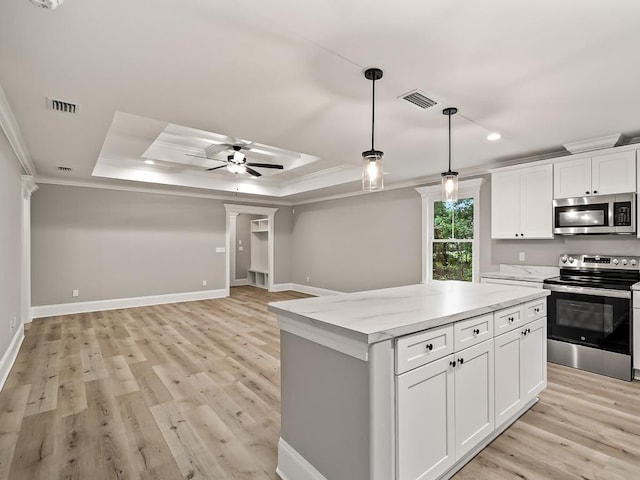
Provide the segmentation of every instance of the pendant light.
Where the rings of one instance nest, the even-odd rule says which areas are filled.
[[[364,73],[365,78],[372,81],[372,111],[371,134],[371,149],[362,153],[363,161],[362,184],[363,190],[379,190],[383,189],[383,168],[382,163],[383,151],[375,150],[374,143],[375,107],[375,82],[383,77],[383,70],[376,68],[369,68]]]
[[[458,172],[451,170],[451,116],[457,113],[458,109],[454,107],[444,108],[442,113],[448,116],[449,146],[448,170],[442,173],[442,202],[453,202],[457,201],[458,193]]]

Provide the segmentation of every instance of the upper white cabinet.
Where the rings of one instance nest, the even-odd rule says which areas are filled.
[[[628,150],[574,160],[560,161],[554,164],[554,195],[555,199],[590,195],[599,195],[634,192],[636,191],[636,152]]]
[[[491,208],[492,218],[491,223],[493,239],[538,239],[553,238],[552,204],[553,192],[553,168],[551,164],[514,169],[497,170],[492,172],[491,180],[492,204]]]

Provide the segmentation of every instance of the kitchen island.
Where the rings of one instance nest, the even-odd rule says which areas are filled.
[[[283,480],[423,480],[448,478],[537,401],[536,396],[546,385],[546,290],[499,285],[451,281],[431,283],[364,292],[272,303],[268,309],[277,314],[281,337],[281,435],[278,446],[278,473]]]

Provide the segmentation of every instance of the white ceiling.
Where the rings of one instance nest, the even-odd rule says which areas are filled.
[[[563,151],[562,144],[617,133],[634,138],[640,130],[640,62],[636,61],[640,37],[640,3],[636,0],[545,0],[509,2],[502,0],[323,0],[237,0],[224,2],[213,0],[67,0],[56,10],[37,9],[27,0],[0,1],[0,82],[40,178],[122,185],[157,183],[212,193],[236,192],[241,196],[296,202],[359,190],[361,152],[370,148],[371,83],[363,78],[363,69],[374,66],[384,69],[384,78],[376,83],[376,148],[385,151],[386,186],[432,181],[447,168],[447,118],[440,113],[445,106],[457,106],[460,112],[452,118],[453,168],[464,173],[511,159]],[[254,179],[218,171],[202,172],[214,164],[185,163],[164,151],[165,161],[151,167],[142,163],[144,153],[174,131],[192,132],[184,127],[230,139],[259,143],[302,154],[310,161]],[[397,97],[418,88],[439,104],[425,111]],[[63,114],[46,108],[46,96],[80,104],[78,115]],[[485,136],[493,130],[503,134],[499,142],[488,142]],[[59,165],[73,168],[68,174],[56,170]],[[186,142],[185,149],[203,148]]]

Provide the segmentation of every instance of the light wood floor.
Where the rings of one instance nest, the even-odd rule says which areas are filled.
[[[54,317],[38,320],[27,326],[26,337],[15,365],[0,396],[0,479],[22,480],[53,479],[275,479],[276,447],[280,426],[279,403],[279,336],[274,316],[266,311],[267,302],[305,297],[293,292],[270,294],[260,289],[238,286],[227,299],[223,299]],[[640,382],[623,382],[549,364],[549,388],[542,393],[540,402],[455,476],[455,480],[554,479],[640,479]]]

